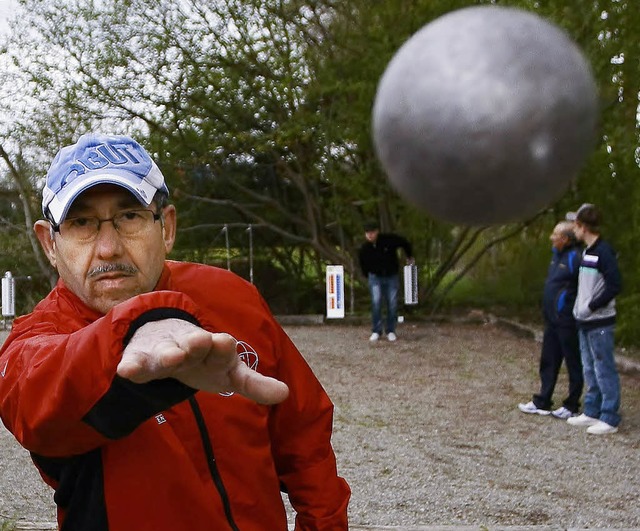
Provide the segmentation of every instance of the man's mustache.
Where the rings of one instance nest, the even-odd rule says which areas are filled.
[[[117,263],[110,263],[106,264],[102,264],[91,269],[88,273],[87,277],[90,278],[101,275],[102,274],[114,272],[121,272],[129,274],[136,274],[139,270],[135,267],[127,264]]]

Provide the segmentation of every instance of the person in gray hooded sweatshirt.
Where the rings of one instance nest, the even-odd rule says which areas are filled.
[[[602,218],[599,210],[594,204],[583,204],[575,214],[574,233],[585,245],[579,272],[578,289],[574,310],[578,331],[582,363],[586,388],[583,413],[576,417],[571,417],[566,420],[570,425],[587,427],[587,433],[600,435],[617,432],[621,419],[619,412],[621,391],[619,378],[614,357],[614,334],[616,318],[615,296],[621,291],[621,277],[615,252],[611,246],[601,238],[600,229]]]

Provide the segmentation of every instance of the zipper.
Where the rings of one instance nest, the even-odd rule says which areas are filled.
[[[199,429],[211,476],[221,498],[223,504],[225,515],[232,530],[239,531],[232,514],[229,498],[218,469],[210,438],[207,429],[205,421],[200,408],[194,396],[190,396],[189,401],[190,405]]]

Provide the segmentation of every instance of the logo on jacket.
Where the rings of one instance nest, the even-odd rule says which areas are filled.
[[[247,343],[243,341],[238,341],[236,348],[237,353],[241,360],[252,370],[257,371],[258,364],[259,358],[257,353],[253,347]],[[233,395],[233,392],[225,392],[221,393],[218,393],[222,396],[228,397]]]

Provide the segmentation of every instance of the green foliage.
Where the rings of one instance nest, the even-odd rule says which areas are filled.
[[[0,531],[13,531],[16,529],[16,525],[15,521],[11,520],[7,520],[3,518],[0,518]]]
[[[469,305],[498,313],[515,313],[533,322],[540,321],[542,289],[551,255],[551,247],[548,237],[554,225],[553,221],[546,226],[545,219],[524,230],[517,236],[492,248],[461,281],[452,290],[447,299],[447,307],[452,308]]]

